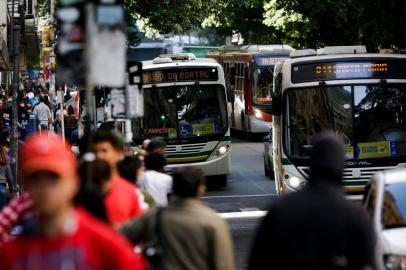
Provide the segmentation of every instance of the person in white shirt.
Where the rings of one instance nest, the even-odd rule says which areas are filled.
[[[160,206],[168,206],[168,197],[172,192],[172,177],[164,173],[164,167],[166,164],[166,159],[162,154],[158,153],[151,153],[146,156],[144,161],[145,165],[145,169],[144,174],[140,182],[140,187],[148,192],[154,199],[156,204]]]
[[[41,125],[41,130],[43,131],[47,131],[51,125],[52,123],[52,117],[51,112],[49,108],[44,102],[45,100],[43,96],[41,96],[40,95],[39,100],[40,103],[36,105],[33,111],[34,114],[37,115],[40,121]]]

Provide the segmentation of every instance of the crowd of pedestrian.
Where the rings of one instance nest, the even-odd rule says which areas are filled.
[[[227,270],[235,269],[232,238],[227,224],[219,215],[200,200],[206,191],[205,179],[201,172],[190,167],[174,170],[170,175],[165,172],[166,161],[165,154],[166,144],[164,140],[157,138],[145,141],[140,152],[134,155],[127,151],[124,140],[117,131],[96,130],[87,141],[92,144],[77,157],[58,135],[42,132],[57,126],[64,111],[55,112],[55,118],[44,97],[39,95],[38,102],[32,111],[38,128],[35,133],[25,137],[20,157],[21,175],[25,192],[8,203],[0,200],[3,209],[0,213],[0,270],[61,269],[115,269],[166,269],[170,270],[209,269]],[[374,269],[374,236],[365,213],[346,200],[340,188],[344,161],[344,148],[340,139],[332,133],[321,133],[313,142],[309,185],[299,192],[285,196],[272,204],[257,233],[249,260],[249,269],[354,269],[358,270]],[[4,187],[13,186],[7,144],[0,147],[0,194],[6,192]],[[18,225],[22,226],[19,236],[12,236],[11,231]]]
[[[17,133],[13,134],[12,126],[13,124],[13,96],[10,90],[7,94],[1,87],[0,89],[0,181],[0,209],[7,203],[8,199],[20,190],[17,179],[16,170],[17,162],[13,157],[14,150],[12,141],[13,135],[17,137],[18,145],[22,144],[32,135],[37,133],[46,134],[62,134],[62,126],[61,124],[63,116],[65,122],[64,129],[65,137],[69,140],[73,131],[77,129],[77,116],[75,116],[72,99],[70,93],[64,96],[63,100],[59,100],[55,94],[49,92],[49,84],[44,83],[40,84],[33,80],[27,80],[19,86],[16,101],[18,105],[17,126]],[[70,102],[68,109],[61,112],[61,103]]]

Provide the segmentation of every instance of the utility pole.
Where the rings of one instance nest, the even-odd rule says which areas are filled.
[[[19,85],[19,67],[20,63],[19,59],[20,49],[20,36],[21,26],[16,24],[15,23],[15,0],[12,0],[12,27],[13,39],[12,46],[13,68],[13,76],[12,99],[12,127],[11,142],[12,160],[15,165],[13,168],[13,174],[15,179],[18,179],[18,106],[17,102]],[[17,181],[13,182],[16,183]]]

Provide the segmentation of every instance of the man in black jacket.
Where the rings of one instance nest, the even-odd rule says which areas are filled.
[[[371,224],[365,212],[346,199],[341,189],[341,178],[344,165],[344,148],[340,139],[333,132],[323,132],[315,137],[310,161],[311,173],[308,186],[300,191],[283,197],[272,205],[259,230],[252,250],[249,269],[264,269],[293,270],[301,269],[318,270],[332,270],[338,269],[359,270],[374,269],[374,237]]]

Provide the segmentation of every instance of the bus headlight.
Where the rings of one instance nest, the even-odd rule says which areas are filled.
[[[212,160],[213,159],[218,158],[225,155],[226,154],[230,151],[230,145],[226,144],[227,145],[221,145],[216,148],[212,153],[208,159],[208,160]]]
[[[257,119],[262,120],[263,120],[263,115],[261,111],[257,109],[254,108],[254,114]]]
[[[306,186],[307,185],[307,181],[296,176],[293,176],[285,175],[285,183],[291,188],[295,190],[298,190]]]
[[[289,185],[294,188],[296,189],[299,188],[300,184],[300,181],[298,177],[293,176],[293,178],[292,176],[289,180]]]
[[[221,155],[223,155],[227,152],[228,148],[226,146],[222,146],[218,149],[218,153]]]

